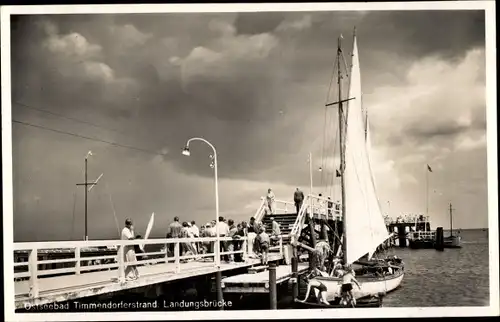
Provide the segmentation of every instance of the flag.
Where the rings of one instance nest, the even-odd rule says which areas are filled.
[[[337,169],[336,172],[336,177],[341,177],[340,171]]]
[[[433,172],[430,166],[427,164],[427,168],[429,172]]]

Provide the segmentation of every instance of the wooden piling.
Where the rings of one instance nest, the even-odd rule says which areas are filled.
[[[405,225],[403,224],[398,224],[398,231],[399,247],[406,247],[407,245],[406,234]]]
[[[215,280],[216,286],[217,303],[222,303],[223,299],[222,284],[222,274],[220,270],[219,269],[216,273],[216,282]],[[219,310],[224,310],[223,305],[220,305]]]
[[[291,261],[292,269],[292,291],[293,299],[294,301],[297,297],[298,299],[299,291],[299,285],[298,276],[299,278],[298,271],[298,258],[295,256],[293,256]]]
[[[276,264],[274,263],[270,263],[269,266],[269,287],[270,305],[270,309],[272,310],[276,310],[277,308],[277,295],[276,274]]]
[[[436,250],[443,251],[444,249],[444,242],[443,227],[437,227],[436,231],[435,247]]]

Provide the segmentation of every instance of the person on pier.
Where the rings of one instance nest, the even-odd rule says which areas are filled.
[[[133,224],[131,219],[125,219],[125,226],[122,231],[121,236],[121,240],[133,240],[135,239],[134,235]],[[132,264],[130,265],[126,264],[125,271],[125,276],[126,280],[135,280],[139,278],[139,273],[137,269],[136,264]],[[125,262],[136,262],[137,260],[135,251],[133,245],[128,246],[124,246],[124,252],[123,250]]]
[[[298,188],[296,188],[296,190],[294,193],[294,201],[296,209],[296,213],[298,214],[303,203],[304,197],[304,195],[302,191]]]
[[[238,236],[237,235],[238,229],[236,225],[234,224],[234,220],[230,219],[228,220],[229,230],[228,237],[230,237],[234,239],[232,240],[227,242],[228,247],[227,247],[229,252],[232,252],[236,250],[238,239],[237,241]],[[228,254],[229,262],[234,262],[234,254]]]
[[[227,223],[225,222],[224,217],[220,216],[219,221],[216,227],[219,233],[219,237],[221,238],[226,237],[229,235],[229,227]],[[228,248],[228,244],[227,241],[220,240],[220,252],[226,252]],[[222,258],[228,261],[229,259],[227,255],[222,255]]]
[[[196,223],[193,219],[193,221],[191,221],[191,231],[193,235],[195,238],[199,238],[200,236],[200,231],[198,227],[197,228]],[[198,242],[196,242],[192,244],[194,244],[194,247],[199,254],[200,251],[200,243]]]
[[[266,213],[273,214],[274,214],[274,210],[275,196],[271,188],[269,188],[268,191],[266,198],[267,202],[267,206]]]
[[[168,237],[171,238],[179,238],[181,234],[182,226],[180,222],[179,221],[179,217],[175,216],[177,217],[174,217],[174,221],[169,225]],[[169,247],[170,252],[173,254],[175,245],[176,244],[172,243],[168,245]]]
[[[268,255],[270,243],[270,239],[268,234],[265,231],[265,227],[263,226],[261,227],[260,228],[260,232],[258,236],[257,235],[256,240],[258,244],[260,253],[261,253],[261,261],[262,265],[268,265]]]
[[[248,256],[251,258],[255,258],[255,246],[254,248],[255,242],[255,238],[257,237],[257,233],[259,232],[258,223],[254,217],[251,217],[250,220],[249,224],[247,228],[247,234],[248,238],[247,242],[248,252]]]
[[[272,229],[271,236],[272,242],[274,245],[278,243],[279,239],[279,237],[281,234],[280,226],[278,222],[276,221],[274,217],[271,218],[272,224]]]

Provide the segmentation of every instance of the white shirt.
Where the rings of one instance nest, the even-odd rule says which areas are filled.
[[[217,227],[218,233],[219,231],[219,236],[227,236],[229,233],[229,227],[226,223],[222,222],[219,222]]]
[[[199,230],[199,229],[196,225],[192,225],[191,230],[191,231],[195,237],[198,237],[200,233]]]
[[[207,231],[210,237],[214,237],[216,236],[216,232],[215,227],[210,227],[205,229],[207,230]]]
[[[129,239],[134,237],[133,230],[132,232],[129,228],[125,227],[126,228],[123,228],[121,235],[121,239],[124,240],[129,240]]]

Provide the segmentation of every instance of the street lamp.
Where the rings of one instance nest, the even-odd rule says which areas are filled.
[[[206,140],[202,138],[190,138],[187,142],[185,147],[181,153],[186,156],[190,156],[190,151],[189,146],[192,141],[200,141],[205,143],[211,147],[214,153],[210,157],[213,161],[210,166],[214,169],[215,185],[215,190],[216,224],[216,249],[215,253],[216,255],[215,260],[215,264],[220,267],[220,246],[219,223],[219,200],[218,183],[217,160],[217,153],[215,147],[211,143]]]

